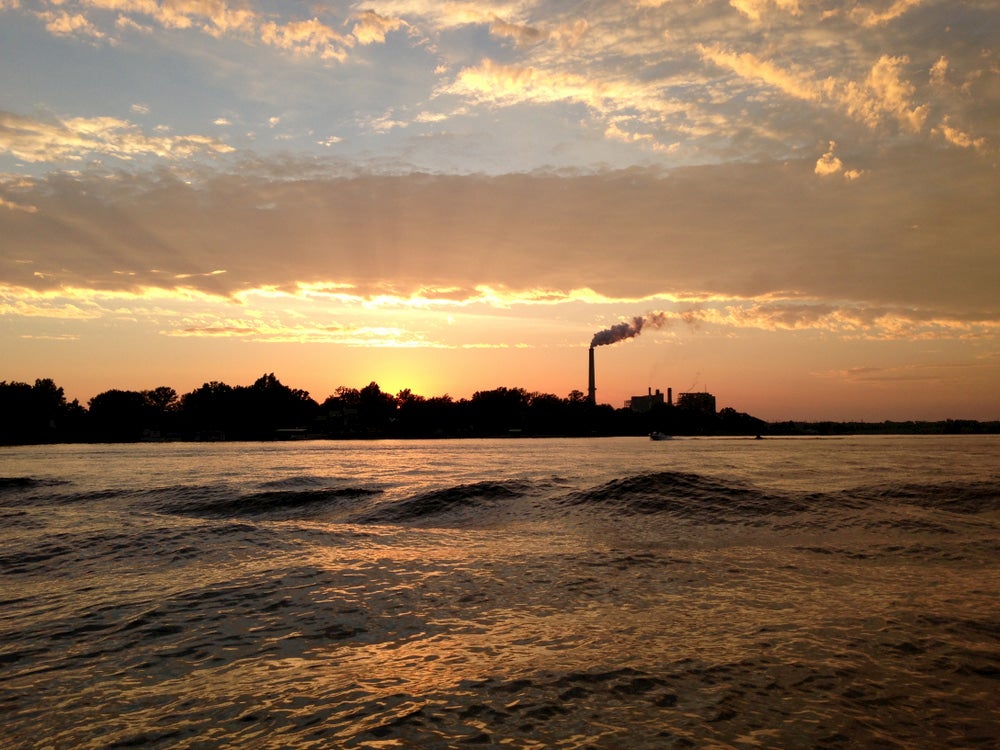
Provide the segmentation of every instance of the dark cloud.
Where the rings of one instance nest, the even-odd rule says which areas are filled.
[[[217,174],[188,183],[170,173],[54,175],[28,186],[0,190],[6,201],[38,208],[36,212],[0,210],[0,230],[6,248],[0,261],[0,283],[40,290],[64,287],[120,289],[189,287],[220,296],[266,286],[290,289],[300,282],[356,285],[364,293],[471,288],[480,284],[516,289],[568,290],[587,287],[608,296],[637,298],[662,293],[714,294],[753,297],[777,293],[944,310],[956,314],[995,309],[1000,263],[994,244],[1000,228],[1000,180],[995,167],[965,149],[898,150],[866,163],[860,180],[815,176],[815,156],[800,162],[711,166],[670,170],[637,169],[586,174],[519,174],[494,177],[414,174],[319,177],[314,170],[298,179],[293,164],[277,164],[274,173]]]

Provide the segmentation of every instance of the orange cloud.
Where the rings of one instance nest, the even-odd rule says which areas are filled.
[[[717,45],[699,45],[698,49],[703,58],[719,66],[728,68],[743,79],[757,79],[786,93],[793,97],[807,101],[818,101],[822,95],[821,88],[805,73],[783,69],[771,62],[760,58],[750,53],[735,53],[727,50]]]
[[[297,172],[284,160],[271,171],[226,174],[198,173],[185,164],[184,180],[163,170],[145,175],[101,172],[61,175],[3,190],[10,201],[38,207],[38,212],[0,211],[0,231],[7,253],[0,257],[0,282],[33,289],[88,288],[134,291],[149,287],[198,289],[201,294],[234,299],[250,290],[346,295],[359,301],[394,298],[446,305],[489,298],[492,305],[558,302],[591,304],[590,293],[610,300],[645,299],[655,296],[756,299],[788,289],[813,299],[860,299],[875,305],[912,304],[947,310],[992,309],[996,296],[991,274],[996,267],[997,183],[991,165],[960,149],[907,149],[870,160],[863,179],[845,191],[840,180],[816,179],[816,157],[787,163],[715,165],[666,171],[657,169],[508,175],[388,175],[318,176],[313,161]],[[936,176],[931,186],[914,179],[913,174]],[[940,253],[942,247],[956,248],[960,258]],[[834,151],[820,167],[833,170]]]
[[[13,211],[19,211],[27,213],[34,213],[38,210],[36,206],[27,204],[23,204],[8,200],[0,196],[0,208],[2,208]]]
[[[864,27],[875,27],[887,24],[903,15],[912,9],[921,5],[924,0],[894,0],[889,7],[884,10],[880,11],[867,5],[858,5],[851,9],[849,13],[850,18]]]
[[[375,43],[384,43],[386,34],[406,26],[406,22],[400,19],[381,16],[373,10],[366,10],[357,17],[352,33],[359,43],[363,45]]]
[[[950,118],[946,116],[933,132],[940,134],[946,140],[953,145],[963,148],[984,149],[987,143],[986,137],[975,138],[964,132],[951,126],[950,122]]]
[[[235,7],[222,0],[116,0],[80,0],[81,12],[72,14],[64,10],[39,12],[35,14],[45,23],[49,33],[62,36],[82,36],[98,39],[107,39],[108,35],[98,27],[98,22],[105,19],[98,14],[116,13],[114,26],[120,29],[150,30],[148,26],[135,20],[136,16],[148,18],[156,25],[169,30],[197,30],[216,38],[233,35],[257,39],[265,44],[298,55],[316,56],[324,60],[344,61],[348,50],[359,37],[375,41],[380,33],[371,19],[364,18],[359,26],[360,37],[342,35],[316,18],[282,23],[275,22],[247,7]],[[392,27],[392,21],[385,21],[384,30]],[[61,0],[52,0],[52,4],[61,5]]]
[[[517,44],[522,45],[533,44],[543,40],[546,35],[539,29],[531,26],[515,24],[506,22],[494,15],[490,28],[490,33],[496,36],[509,38],[514,40]]]
[[[818,81],[807,72],[783,68],[768,60],[762,59],[751,53],[736,53],[728,51],[717,45],[700,45],[699,49],[704,59],[731,70],[742,78],[759,80],[795,98],[811,102],[829,102],[842,109],[851,117],[874,129],[891,117],[910,132],[920,132],[929,112],[928,105],[915,105],[912,100],[917,89],[903,77],[903,67],[910,62],[907,56],[893,57],[883,54],[871,68],[863,81],[838,79],[831,76]]]
[[[765,11],[772,5],[781,10],[793,15],[799,15],[801,12],[799,5],[799,0],[730,0],[730,5],[752,20],[759,20]]]
[[[81,36],[101,39],[106,36],[98,29],[82,14],[71,14],[65,11],[54,12],[47,11],[38,13],[38,17],[45,23],[46,30],[57,36]]]
[[[849,115],[873,128],[881,124],[887,116],[893,116],[903,127],[912,132],[920,132],[929,112],[928,105],[915,105],[911,102],[916,88],[903,78],[902,67],[910,62],[907,56],[893,57],[883,55],[873,66],[864,82],[827,80],[822,84],[826,93],[844,107]]]
[[[170,159],[184,158],[201,153],[227,154],[235,151],[232,147],[212,137],[192,134],[175,136],[148,136],[138,126],[126,120],[112,117],[72,118],[62,120],[42,121],[0,111],[0,153],[7,152],[27,162],[78,161],[90,154],[99,154],[125,160],[147,155]]]
[[[345,48],[351,44],[350,40],[317,19],[279,24],[272,21],[260,24],[260,38],[265,43],[283,50],[302,55],[315,55],[325,60],[345,61],[347,54]]]

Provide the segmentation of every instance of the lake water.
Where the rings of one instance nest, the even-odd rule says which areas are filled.
[[[0,449],[0,746],[16,748],[454,748],[715,748],[995,747],[1000,737],[1000,436],[807,438],[803,439],[643,439],[403,441],[38,446]]]

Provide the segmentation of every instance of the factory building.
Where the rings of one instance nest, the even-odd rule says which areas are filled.
[[[714,395],[706,392],[688,392],[679,394],[675,405],[671,388],[667,389],[666,396],[658,389],[654,392],[650,387],[646,395],[633,396],[625,402],[625,407],[637,413],[646,413],[660,407],[675,407],[680,410],[710,415],[716,415],[716,400]],[[595,346],[590,346],[588,354],[588,382],[587,399],[590,404],[596,404]]]
[[[714,395],[706,392],[689,392],[679,394],[677,402],[678,408],[715,415],[716,411],[716,400]]]
[[[682,410],[714,415],[716,411],[716,400],[714,395],[706,392],[688,392],[679,394],[676,405],[673,400],[672,389],[668,388],[665,401],[664,394],[658,389],[654,392],[650,388],[647,394],[634,396],[626,401],[625,407],[637,413],[646,413],[657,407],[668,406],[675,406]]]
[[[648,412],[655,407],[664,405],[664,394],[658,389],[654,392],[650,388],[646,395],[633,396],[626,402],[625,406],[635,412],[642,413]],[[672,389],[668,388],[666,404],[672,405]]]

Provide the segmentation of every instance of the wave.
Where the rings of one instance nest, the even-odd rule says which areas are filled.
[[[788,514],[805,510],[808,506],[804,501],[793,496],[764,491],[741,482],[682,472],[660,472],[617,479],[595,487],[570,493],[558,501],[561,506],[579,506],[627,515],[666,515],[716,523],[752,515]]]
[[[225,482],[135,489],[77,489],[66,481],[23,476],[0,477],[0,504],[12,510],[32,505],[67,505],[90,502],[115,504],[122,509],[201,518],[263,520],[289,520],[320,517],[354,524],[479,525],[512,520],[545,521],[581,514],[608,518],[659,517],[708,524],[771,525],[782,528],[862,526],[877,532],[883,526],[947,535],[959,516],[973,516],[1000,511],[1000,481],[944,481],[937,483],[897,483],[862,486],[846,490],[797,492],[762,487],[731,477],[674,471],[664,471],[619,477],[593,486],[580,486],[567,478],[487,480],[442,487],[407,495],[404,477],[390,496],[379,483],[308,475],[290,476],[241,489]],[[911,509],[889,514],[890,508]],[[873,516],[868,509],[886,511]]]
[[[914,517],[908,510],[890,517],[873,517],[867,510],[918,506],[929,510],[963,514],[977,514],[995,511],[1000,507],[998,486],[988,482],[879,485],[832,492],[797,492],[763,488],[736,479],[685,472],[664,471],[623,477],[589,487],[567,490],[566,482],[517,480],[476,482],[434,490],[398,500],[388,500],[350,518],[352,523],[419,524],[489,524],[501,519],[545,520],[580,514],[601,516],[609,520],[632,517],[661,518],[707,524],[771,525],[782,529],[821,527],[862,526],[876,530],[883,524],[899,529],[947,535],[954,533],[948,517]]]
[[[221,486],[217,487],[185,487],[179,492],[173,489],[158,490],[167,497],[157,506],[159,511],[173,514],[215,518],[242,517],[254,518],[295,517],[323,512],[338,508],[352,509],[358,501],[383,493],[379,488],[347,486],[343,487],[325,487],[314,489],[273,489],[234,494],[230,488]]]
[[[392,503],[381,504],[371,512],[351,518],[356,522],[380,523],[413,522],[449,515],[454,515],[473,510],[479,512],[493,508],[507,501],[523,497],[533,491],[534,485],[528,481],[511,480],[507,481],[487,481],[455,486],[423,493]]]
[[[69,484],[69,482],[57,479],[44,479],[27,476],[0,476],[0,497],[5,498],[12,495],[20,495],[27,491],[59,486]]]
[[[30,477],[0,477],[0,491],[10,489],[23,489],[38,486],[41,481]]]
[[[876,503],[896,503],[969,515],[1000,510],[1000,479],[993,481],[973,481],[967,482],[950,480],[932,484],[905,483],[871,486],[857,491],[858,495]]]

